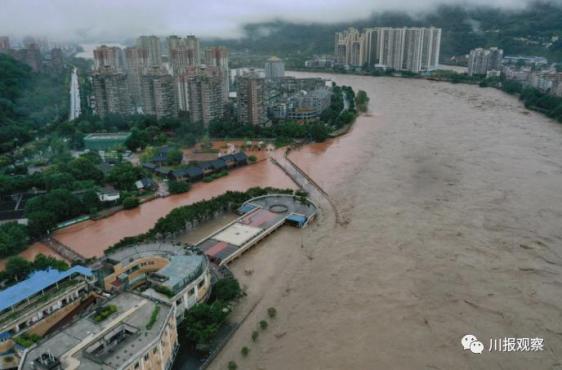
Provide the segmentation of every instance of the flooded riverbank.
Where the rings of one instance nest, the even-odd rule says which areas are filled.
[[[160,218],[166,215],[174,208],[217,196],[229,190],[244,191],[252,187],[261,186],[268,186],[286,188],[296,188],[293,182],[278,168],[267,159],[258,163],[231,171],[229,175],[209,183],[200,183],[194,184],[191,190],[187,193],[161,198],[145,203],[134,209],[122,211],[107,218],[96,221],[88,221],[54,232],[54,238],[71,248],[86,258],[102,256],[105,249],[127,236],[137,235],[148,231],[156,222]]]
[[[301,242],[298,233],[280,232],[237,261],[231,267],[249,291],[249,300],[258,306],[210,368],[222,370],[231,359],[241,368],[256,369],[428,369],[551,369],[559,367],[562,350],[561,297],[557,292],[562,284],[562,192],[562,126],[534,112],[528,112],[520,102],[498,90],[420,80],[328,75],[333,81],[367,91],[370,98],[370,116],[362,116],[349,134],[325,143],[302,147],[289,156],[326,190],[347,222],[337,225],[326,211],[322,220],[303,232]],[[544,338],[544,351],[517,353],[488,352],[490,338]],[[254,344],[249,337],[269,307],[277,307],[278,316]],[[476,335],[487,348],[480,356],[463,350],[460,340],[466,334]],[[260,277],[255,281],[241,272],[254,267]],[[250,356],[242,359],[239,348],[250,346]]]
[[[42,254],[46,256],[53,257],[62,260],[66,260],[66,259],[43,243],[36,242],[17,255],[29,261],[33,261],[37,255]],[[4,270],[7,262],[8,258],[0,259],[0,271]]]

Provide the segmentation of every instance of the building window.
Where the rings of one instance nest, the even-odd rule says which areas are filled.
[[[149,353],[146,353],[144,357],[144,361],[148,361],[149,357]]]
[[[189,296],[193,295],[195,291],[193,287],[192,289],[189,290],[188,294]]]
[[[176,305],[178,305],[178,306],[182,304],[182,298],[180,298],[176,301]]]
[[[201,281],[200,283],[199,281],[198,288],[202,288],[205,282],[206,281],[202,280]]]
[[[136,364],[135,362],[134,368],[137,369],[140,367],[140,363],[138,361]]]
[[[158,352],[158,348],[156,346],[153,350],[153,354],[156,354]]]

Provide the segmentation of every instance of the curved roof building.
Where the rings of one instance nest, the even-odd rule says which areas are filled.
[[[205,255],[178,245],[167,243],[148,243],[127,247],[108,254],[104,259],[95,269],[103,289],[107,291],[134,290],[145,296],[175,305],[178,319],[181,320],[185,311],[194,305],[207,299],[210,293],[211,279],[208,259]]]

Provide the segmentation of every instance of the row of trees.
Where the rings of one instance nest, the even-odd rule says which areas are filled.
[[[4,271],[0,271],[0,281],[5,281],[9,283],[14,283],[27,278],[32,272],[52,268],[62,271],[66,270],[69,268],[68,264],[53,257],[42,255],[44,254],[40,254],[35,257],[33,262],[28,261],[21,257],[15,256],[8,258],[5,269]]]
[[[500,88],[504,91],[511,94],[518,95],[528,109],[531,109],[539,111],[551,118],[556,119],[557,121],[562,123],[562,97],[559,97],[543,93],[535,88],[529,87],[525,87],[520,83],[516,81],[511,81],[502,81]]]

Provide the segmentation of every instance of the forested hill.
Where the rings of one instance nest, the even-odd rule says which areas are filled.
[[[534,2],[524,9],[506,11],[489,7],[442,6],[429,13],[414,18],[406,13],[392,12],[376,13],[365,19],[356,21],[336,24],[296,24],[283,21],[249,24],[244,26],[245,37],[239,40],[216,40],[234,50],[247,50],[252,52],[274,54],[285,56],[299,54],[304,56],[333,52],[334,32],[352,26],[359,28],[378,26],[434,26],[443,28],[441,55],[443,61],[453,56],[466,54],[472,48],[483,46],[500,46],[510,55],[519,54],[547,56],[551,61],[562,61],[562,6],[549,2]],[[552,36],[559,36],[560,40],[552,42]]]
[[[25,64],[20,62],[5,54],[0,53],[0,163],[2,163],[1,155],[34,138],[37,130],[43,128],[47,124],[59,120],[66,119],[68,112],[68,97],[67,82],[69,73],[66,69],[56,72],[47,70],[40,73],[35,73]]]

